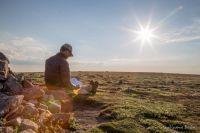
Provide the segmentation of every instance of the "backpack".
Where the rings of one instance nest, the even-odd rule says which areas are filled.
[[[0,81],[5,81],[7,79],[9,71],[9,66],[8,68],[9,61],[7,57],[1,52],[0,53]]]

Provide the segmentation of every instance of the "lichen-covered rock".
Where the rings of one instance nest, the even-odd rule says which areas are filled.
[[[43,114],[41,113],[45,112],[45,109],[37,108],[39,112],[39,114]]]
[[[8,68],[9,61],[7,57],[1,52],[0,53],[0,80],[6,80],[9,72],[9,66]]]
[[[45,104],[50,101],[54,101],[55,100],[53,95],[49,95],[45,94],[41,99],[41,101],[44,105]]]
[[[0,100],[0,117],[3,117],[8,113],[13,110],[16,110],[17,112],[16,108],[20,106],[24,97],[23,95],[16,95],[14,96],[8,96],[4,97],[1,99]]]
[[[36,123],[28,119],[23,119],[21,123],[20,128],[21,132],[23,130],[31,129],[35,131],[38,131],[39,127]]]
[[[9,126],[7,127],[0,127],[0,133],[14,133],[14,131],[13,127]]]
[[[16,118],[11,120],[4,123],[5,126],[14,126],[12,127],[20,126],[22,121],[23,120],[19,117]]]
[[[40,114],[39,119],[39,123],[44,126],[45,123],[49,121],[52,116],[52,113],[50,111],[46,110]]]
[[[0,92],[0,100],[3,98],[9,96]]]
[[[25,130],[24,130],[18,133],[37,133],[33,130],[31,129],[27,129]]]
[[[15,107],[17,108],[13,110],[8,113],[4,118],[4,119],[8,120],[8,121],[16,118],[20,116],[21,116],[22,112],[23,112],[24,106],[22,105],[17,106],[19,107]]]
[[[40,103],[39,104],[38,108],[45,109],[43,110],[48,110],[48,106],[44,104]]]
[[[57,113],[61,112],[61,105],[60,104],[55,102],[56,101],[50,101],[48,104],[48,108],[50,112],[55,113]]]
[[[39,103],[36,99],[32,99],[27,102],[34,104],[36,107]]]
[[[0,90],[2,90],[4,86],[3,83],[0,83]]]
[[[30,104],[26,104],[24,107],[24,109],[22,115],[24,118],[34,118],[32,117],[37,118],[39,115],[39,111],[38,110],[33,104],[29,103]]]
[[[29,100],[34,99],[38,99],[42,97],[43,97],[43,96],[45,93],[43,89],[37,87],[34,87],[30,88],[25,88],[22,92],[23,96],[24,94],[24,99],[28,101]]]
[[[70,125],[69,124],[70,114],[68,113],[57,113],[52,115],[52,119],[53,123],[60,124],[61,127],[66,128]]]
[[[22,85],[21,85],[13,74],[9,74],[7,79],[5,83],[4,84],[4,88],[2,89],[2,93],[3,92],[9,95],[20,95],[21,94],[23,89]]]
[[[23,88],[33,88],[34,86],[31,82],[27,80],[23,80],[22,83]]]

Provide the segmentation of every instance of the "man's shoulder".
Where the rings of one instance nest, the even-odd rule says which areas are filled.
[[[56,62],[60,64],[68,65],[68,61],[65,59],[61,57],[56,54],[57,55],[52,56],[47,59],[46,58],[46,62]]]
[[[54,55],[46,59],[46,61],[57,60],[60,58],[56,55]]]

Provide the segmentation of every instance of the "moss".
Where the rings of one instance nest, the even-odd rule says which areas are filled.
[[[69,129],[72,131],[74,131],[80,128],[80,126],[76,121],[75,117],[72,115],[70,115],[69,122]]]
[[[174,133],[175,131],[167,127],[166,127],[161,123],[155,120],[147,119],[141,119],[140,122],[140,124],[144,126],[149,132],[156,133]]]
[[[180,119],[180,117],[182,106],[177,104],[174,104],[166,102],[153,102],[146,100],[140,100],[133,98],[132,97],[132,101],[126,100],[124,100],[124,103],[123,103],[112,105],[108,107],[101,111],[99,117],[100,117],[113,120],[114,119],[120,120],[121,119],[131,118],[135,118],[136,116],[154,119]]]
[[[177,131],[182,132],[195,132],[195,128],[188,123],[186,122],[180,121],[174,120],[176,121],[168,120],[163,120],[165,121],[161,121],[165,126]]]
[[[138,133],[144,131],[144,129],[133,120],[129,119],[124,120],[111,122],[109,122],[103,123],[99,125],[98,124],[98,128],[104,131],[104,132],[108,132],[108,133],[112,132],[119,133],[125,133],[123,132],[130,133]]]
[[[93,128],[90,130],[85,133],[104,133],[104,131],[96,127],[94,128]]]

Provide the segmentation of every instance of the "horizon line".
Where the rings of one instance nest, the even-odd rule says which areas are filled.
[[[92,71],[82,70],[79,70],[75,71],[70,71],[73,72],[104,72],[119,73],[148,73],[163,74],[172,74],[187,75],[193,75],[200,76],[200,74],[196,73],[180,73],[176,72],[178,73],[174,72],[160,72],[146,71],[105,71],[107,70],[103,71],[100,71],[96,70],[98,71],[90,70]],[[14,72],[17,73],[44,73],[44,71],[23,71],[25,72],[19,71]]]

